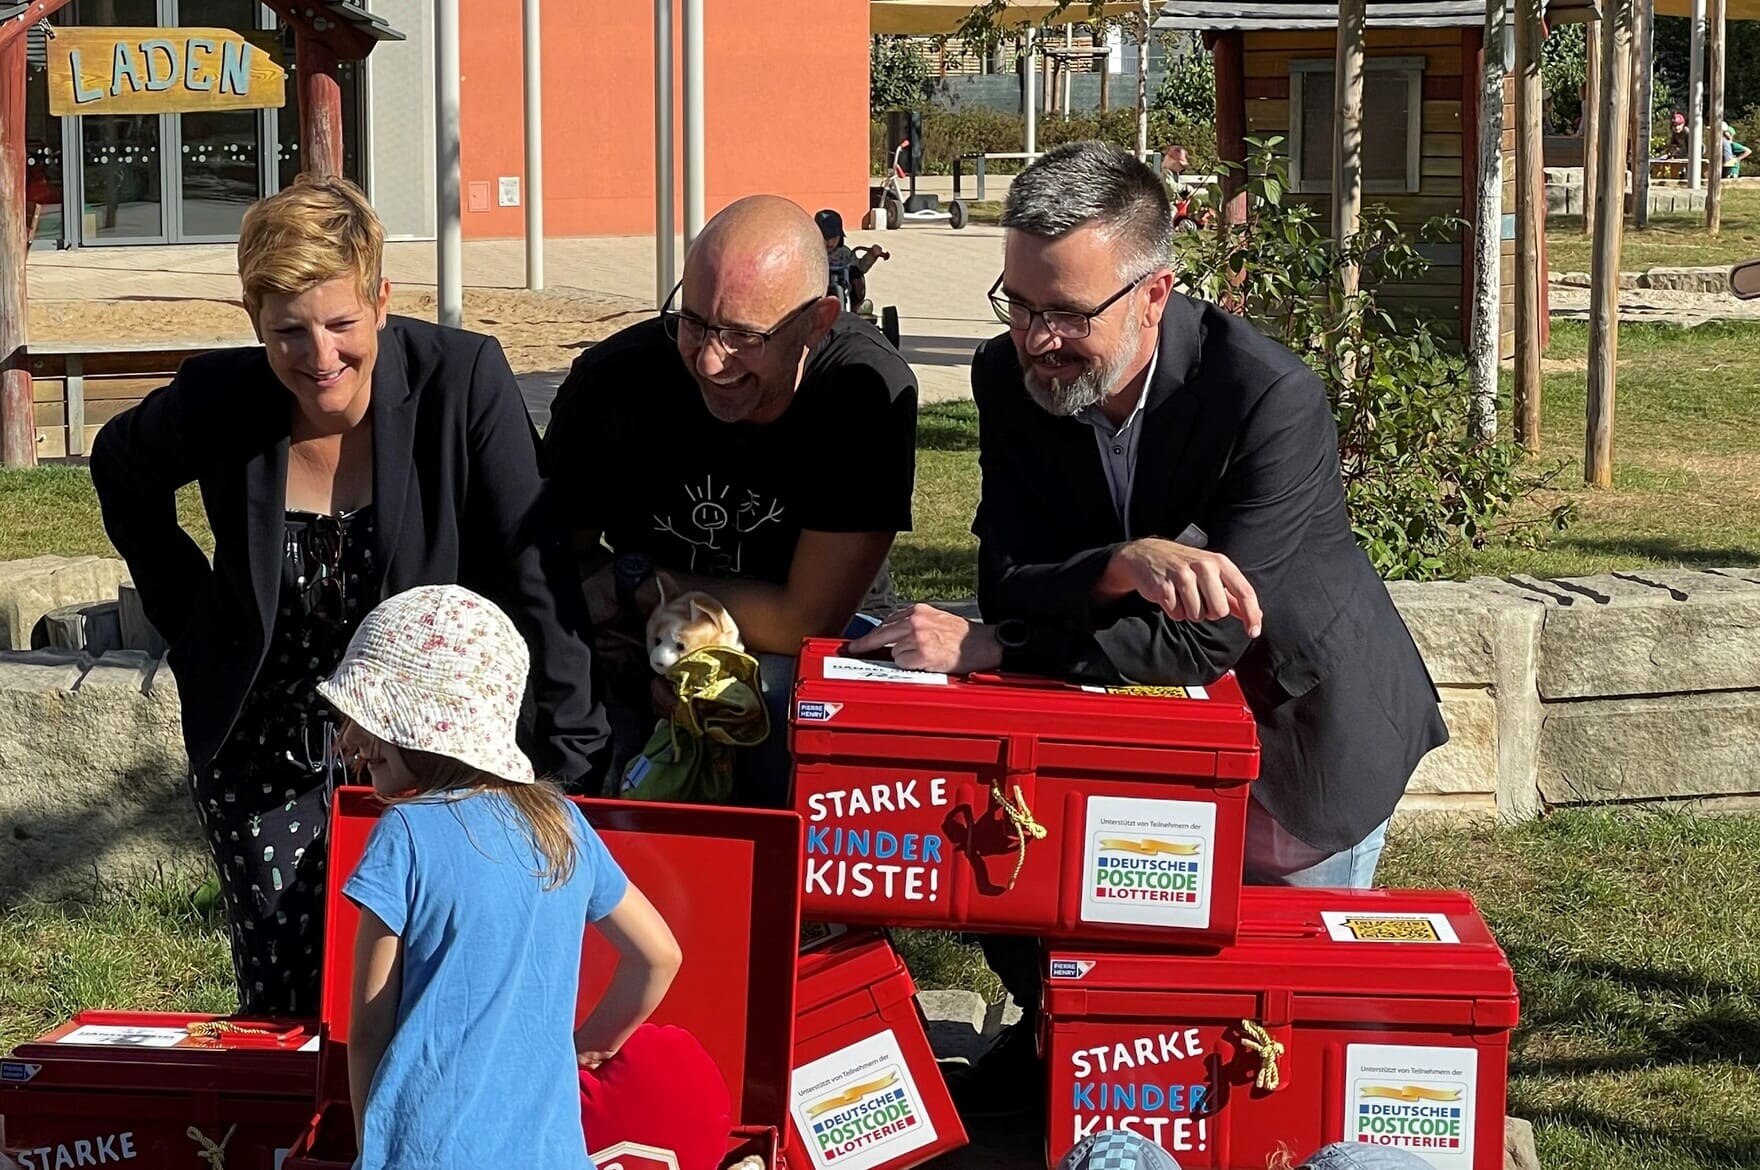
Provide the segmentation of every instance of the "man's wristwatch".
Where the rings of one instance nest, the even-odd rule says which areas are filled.
[[[615,595],[620,610],[631,613],[640,613],[636,599],[636,592],[654,571],[650,557],[641,553],[623,553],[614,558],[613,575]]]

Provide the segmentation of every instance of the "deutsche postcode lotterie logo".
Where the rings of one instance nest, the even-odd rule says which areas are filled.
[[[827,1164],[896,1139],[915,1130],[922,1123],[908,1091],[905,1079],[897,1068],[888,1068],[868,1079],[806,1104],[806,1111],[820,1158]]]
[[[1464,1086],[1366,1083],[1358,1085],[1354,1131],[1357,1143],[1398,1147],[1415,1153],[1460,1151],[1468,1138]]]
[[[1195,904],[1201,901],[1203,876],[1202,842],[1196,838],[1147,835],[1128,837],[1103,837],[1097,841],[1097,860],[1091,874],[1093,883],[1092,896],[1097,900],[1140,903]]]

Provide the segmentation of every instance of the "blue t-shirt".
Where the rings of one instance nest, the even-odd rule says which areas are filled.
[[[543,1167],[547,1170],[588,1170],[591,1166],[583,1139],[573,1029],[584,928],[612,911],[627,891],[627,879],[576,807],[569,805],[580,848],[571,880],[547,891],[541,882],[542,862],[515,807],[499,794],[481,793],[461,799],[428,799],[395,805],[381,816],[343,893],[382,920],[403,942],[402,984],[396,1028],[368,1091],[362,1149],[355,1169],[480,1170],[485,1167]]]

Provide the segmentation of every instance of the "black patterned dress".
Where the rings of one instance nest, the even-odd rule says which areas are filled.
[[[326,827],[331,790],[346,778],[336,744],[336,716],[314,687],[335,669],[360,619],[378,602],[380,575],[373,560],[373,514],[371,505],[335,516],[289,510],[285,517],[284,554],[277,612],[265,660],[226,743],[192,785],[203,830],[214,855],[231,928],[232,953],[242,1012],[256,1016],[317,1016],[323,943],[327,848]]]

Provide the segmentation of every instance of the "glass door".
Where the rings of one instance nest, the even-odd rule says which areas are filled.
[[[245,210],[264,193],[265,118],[260,110],[187,113],[167,116],[167,121],[176,122],[178,178],[177,239],[192,242],[236,239]],[[259,28],[259,6],[255,0],[168,0],[176,9],[176,24],[188,27],[211,27],[251,33]]]
[[[80,235],[84,243],[161,243],[169,239],[164,196],[168,166],[161,115],[95,115],[75,118],[81,181]],[[88,26],[154,26],[160,24],[158,0],[78,0],[77,23]]]

